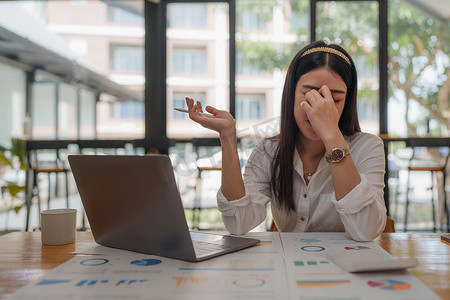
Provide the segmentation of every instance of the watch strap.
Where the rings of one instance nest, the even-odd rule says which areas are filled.
[[[331,149],[330,153],[327,154],[326,157],[327,162],[332,163],[339,162],[344,159],[344,158],[350,154],[350,149],[347,147],[343,148],[339,148],[335,147]]]

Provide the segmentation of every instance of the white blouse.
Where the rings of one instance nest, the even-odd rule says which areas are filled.
[[[287,212],[278,205],[271,192],[270,185],[272,170],[272,161],[274,157],[278,141],[277,139],[267,139],[258,144],[254,149],[247,163],[244,173],[245,197],[228,202],[219,189],[217,196],[218,204],[226,229],[233,234],[244,234],[261,224],[266,219],[266,206],[270,201],[274,222],[280,232],[347,232],[354,241],[369,241],[375,238],[383,231],[386,220],[386,209],[383,194],[385,166],[384,148],[382,140],[374,135],[360,132],[350,136],[345,136],[346,143],[350,149],[351,156],[361,177],[360,183],[343,198],[337,201],[335,195],[329,164],[324,157],[320,161],[318,167],[307,185],[303,176],[303,164],[297,151],[294,152],[294,168],[293,193],[297,207],[296,212]]]

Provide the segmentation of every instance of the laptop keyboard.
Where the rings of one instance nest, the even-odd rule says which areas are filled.
[[[192,240],[193,244],[196,255],[197,256],[201,256],[215,252],[226,250],[230,248],[230,246],[218,244],[203,242],[195,240]]]

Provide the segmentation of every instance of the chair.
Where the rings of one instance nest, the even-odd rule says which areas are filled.
[[[406,146],[412,148],[412,152],[407,169],[406,197],[404,226],[404,231],[407,231],[408,216],[410,201],[410,193],[412,189],[410,180],[413,172],[429,172],[431,176],[431,201],[433,224],[433,231],[437,230],[436,221],[435,201],[434,196],[435,194],[433,181],[435,181],[442,186],[442,192],[443,196],[441,216],[441,226],[442,224],[442,217],[446,217],[447,232],[449,229],[449,214],[447,201],[446,182],[446,175],[448,162],[450,155],[450,138],[410,138],[406,140]],[[427,159],[421,159],[420,155],[427,151],[430,153],[431,149],[434,149],[436,153],[439,153],[439,157],[436,159],[425,158]],[[442,181],[439,182],[438,173],[442,173]],[[446,148],[447,153],[441,150]]]
[[[209,206],[202,204],[202,197],[201,193],[202,189],[202,181],[203,183],[202,175],[204,172],[221,171],[222,161],[222,153],[220,148],[221,144],[219,138],[197,138],[192,140],[192,144],[197,157],[197,178],[195,190],[196,190],[196,195],[194,200],[192,224],[194,228],[199,229],[200,221],[200,214],[202,209],[215,208],[217,206]],[[243,152],[241,143],[243,139],[238,139],[238,151],[241,155]],[[245,163],[242,157],[240,157],[241,169],[245,164]]]
[[[198,173],[197,178],[195,190],[196,191],[196,195],[194,199],[193,211],[192,218],[192,224],[193,228],[200,229],[200,214],[202,210],[202,209],[215,208],[217,207],[215,206],[210,206],[203,204],[202,203],[202,188],[203,182],[202,173],[204,172],[217,171],[221,171],[221,167],[204,167],[198,166],[197,169]]]
[[[200,230],[200,216],[202,209],[215,208],[215,206],[213,207],[208,206],[202,203],[202,186],[203,182],[202,175],[204,172],[217,171],[221,171],[221,151],[218,151],[221,144],[219,138],[196,138],[192,140],[192,145],[194,149],[196,155],[197,163],[197,177],[195,187],[195,194],[194,203],[192,209],[192,227]]]
[[[394,219],[389,216],[387,216],[385,228],[384,227],[383,233],[394,233],[396,232],[395,228],[395,224]]]
[[[399,203],[398,202],[400,191],[400,167],[396,160],[399,159],[394,156],[396,155],[390,154],[387,161],[388,173],[388,178],[387,183],[389,187],[389,208],[392,208],[392,203],[394,206],[394,210],[392,214],[390,214],[394,216],[394,219],[397,219]]]
[[[387,216],[386,224],[384,229],[383,232],[384,233],[395,233],[395,227],[394,220],[389,216]],[[270,225],[269,231],[278,231],[278,230],[273,220],[272,219],[271,227]]]
[[[38,212],[40,215],[41,208],[41,202],[39,182],[39,174],[45,174],[48,178],[48,186],[47,209],[50,209],[50,204],[53,190],[56,197],[58,194],[58,175],[63,173],[65,181],[65,193],[66,207],[69,208],[69,191],[68,174],[70,170],[65,164],[60,157],[59,150],[61,149],[53,149],[53,154],[51,149],[46,149],[45,153],[37,149],[28,149],[28,157],[29,167],[28,182],[29,188],[27,197],[29,197],[29,202],[31,205],[31,199],[35,197],[37,198]],[[44,160],[41,159],[40,155],[48,155],[48,159]],[[25,230],[28,230],[29,215],[27,217]],[[54,174],[55,179],[53,189],[52,186],[52,174]],[[39,225],[40,223],[40,216],[39,217]]]

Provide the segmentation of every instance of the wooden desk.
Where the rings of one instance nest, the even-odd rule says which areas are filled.
[[[39,278],[49,270],[68,260],[74,256],[71,252],[86,247],[94,242],[90,232],[78,232],[76,243],[60,246],[41,246],[40,233],[36,232],[15,232],[0,237],[0,298],[6,297],[25,285]],[[384,233],[375,241],[395,257],[402,258],[416,258],[419,262],[418,266],[409,270],[443,299],[450,299],[450,245],[440,242],[440,234],[434,233]]]
[[[29,283],[36,280],[42,276],[49,270],[70,259],[74,256],[71,252],[93,244],[94,242],[91,232],[77,232],[77,238],[75,243],[59,246],[46,246],[41,244],[41,236],[40,232],[13,232],[0,237],[0,298],[4,298]]]

